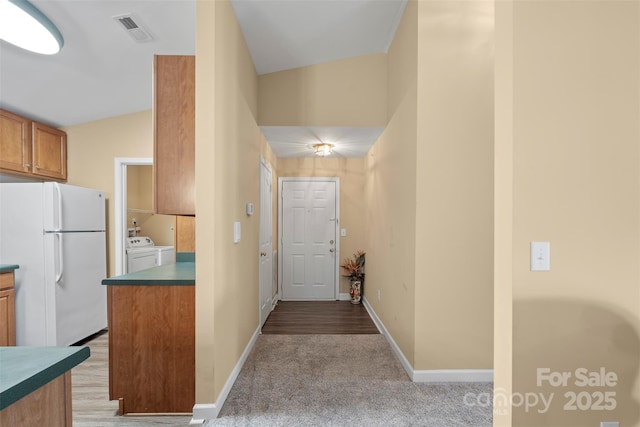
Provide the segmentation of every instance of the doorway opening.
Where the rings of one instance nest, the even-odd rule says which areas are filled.
[[[153,158],[115,158],[114,167],[115,189],[114,193],[115,205],[115,275],[127,274],[127,252],[126,247],[127,237],[144,235],[151,238],[158,247],[168,247],[173,246],[175,217],[166,215],[155,215],[153,208],[152,168]]]

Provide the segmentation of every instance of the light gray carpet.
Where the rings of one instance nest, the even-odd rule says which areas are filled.
[[[205,426],[430,426],[438,427],[465,426],[492,426],[492,407],[466,406],[463,397],[468,393],[492,393],[492,383],[412,383],[384,337],[380,335],[260,335],[225,403],[217,419],[206,421]]]

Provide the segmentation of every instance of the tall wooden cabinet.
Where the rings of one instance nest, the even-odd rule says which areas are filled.
[[[195,215],[195,56],[154,56],[154,63],[154,206],[156,213],[174,215]]]
[[[0,172],[5,172],[10,174],[63,181],[67,180],[67,137],[65,132],[60,130],[12,113],[5,110],[0,109]]]

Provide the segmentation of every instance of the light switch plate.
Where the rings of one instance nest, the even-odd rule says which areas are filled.
[[[541,272],[546,271],[550,271],[550,242],[531,242],[530,261],[530,265],[531,271],[536,271]]]
[[[237,221],[235,222],[234,223],[234,243],[239,243],[241,239],[241,223]]]
[[[342,228],[340,232],[341,233],[341,237],[345,237],[347,236],[347,232],[346,228]]]
[[[600,427],[619,427],[619,422],[615,421],[610,421],[606,422],[604,421],[600,423]]]

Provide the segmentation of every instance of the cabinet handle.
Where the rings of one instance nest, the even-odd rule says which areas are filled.
[[[27,163],[25,164],[24,165],[25,168],[30,168],[31,166],[32,165]]]
[[[38,165],[35,165],[36,170],[37,169],[41,169],[42,168]]]

